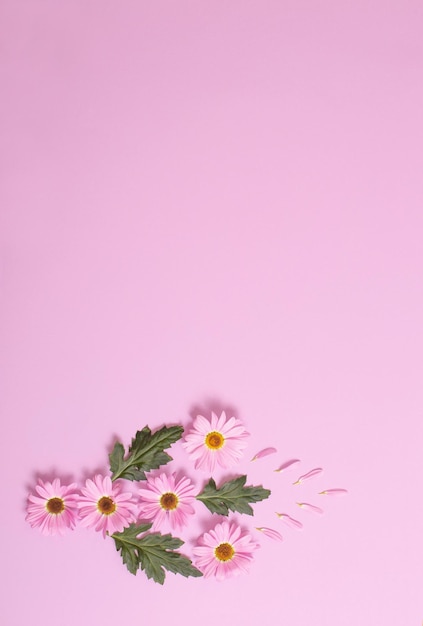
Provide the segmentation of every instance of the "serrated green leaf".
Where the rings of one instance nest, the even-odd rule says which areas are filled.
[[[127,567],[127,569],[135,576],[139,568],[139,560],[136,551],[130,548],[131,544],[130,541],[136,540],[137,536],[151,528],[152,524],[149,523],[140,525],[132,524],[122,532],[113,534],[112,536],[115,541],[116,547],[117,550],[121,550],[121,554],[123,562]]]
[[[183,427],[179,426],[163,427],[152,434],[150,429],[147,425],[142,430],[137,432],[129,448],[127,457],[125,460],[125,450],[123,445],[118,441],[109,456],[112,479],[122,478],[130,480],[145,480],[145,473],[168,463],[173,458],[164,451],[164,450],[180,439],[183,433]]]
[[[123,562],[132,574],[136,574],[139,569],[144,570],[147,576],[162,585],[165,580],[165,570],[187,577],[196,577],[203,576],[201,572],[193,566],[191,561],[186,557],[175,551],[185,543],[181,539],[173,537],[169,534],[165,535],[158,533],[148,533],[141,537],[138,536],[150,528],[151,524],[138,525],[132,524],[121,533],[116,533],[112,535],[116,545],[116,549],[121,552]]]
[[[122,465],[124,461],[124,457],[125,453],[124,447],[121,442],[116,442],[112,451],[109,455],[110,465],[110,469],[112,473],[116,472]]]
[[[253,515],[254,512],[250,504],[261,501],[269,497],[271,492],[261,486],[245,486],[247,476],[245,475],[226,482],[218,489],[215,482],[212,477],[197,497],[212,513],[228,516],[229,511],[237,512],[242,514]]]

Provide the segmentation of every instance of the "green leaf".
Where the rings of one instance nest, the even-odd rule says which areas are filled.
[[[135,575],[139,569],[144,570],[147,576],[162,585],[165,580],[165,570],[187,577],[199,577],[203,574],[194,567],[188,558],[175,551],[185,543],[181,539],[173,537],[169,534],[165,535],[158,533],[147,533],[142,538],[138,536],[150,528],[151,524],[140,525],[132,524],[122,532],[111,535],[116,545],[116,549],[121,552],[123,562],[131,573]]]
[[[131,541],[136,539],[137,536],[151,528],[152,524],[150,523],[140,525],[132,524],[121,533],[114,533],[112,536],[115,541],[116,547],[117,550],[121,550],[121,554],[123,561],[130,573],[136,575],[139,568],[139,559],[135,549],[131,549]]]
[[[117,442],[109,456],[112,479],[122,478],[130,480],[146,480],[145,472],[155,469],[170,462],[173,458],[163,450],[167,448],[180,439],[183,433],[183,427],[179,426],[163,427],[152,434],[150,429],[147,425],[142,430],[137,432],[129,448],[127,456],[125,460],[125,449],[121,442]]]
[[[264,500],[270,496],[271,491],[260,486],[249,486],[245,487],[247,476],[245,475],[226,482],[218,489],[212,477],[202,491],[197,497],[211,512],[227,516],[230,511],[237,512],[243,514],[252,515],[255,513],[249,503],[253,503]]]

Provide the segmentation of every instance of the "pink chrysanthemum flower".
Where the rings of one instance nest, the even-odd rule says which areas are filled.
[[[122,493],[120,484],[112,483],[111,478],[107,476],[95,475],[94,480],[86,479],[86,487],[81,489],[83,495],[79,499],[78,506],[80,510],[81,525],[102,532],[104,537],[108,533],[120,532],[126,527],[136,520],[136,507],[133,501],[132,493],[128,492]]]
[[[250,563],[253,558],[253,551],[259,546],[247,532],[243,532],[240,527],[233,523],[224,522],[216,525],[214,529],[204,534],[199,540],[199,544],[193,550],[195,557],[195,564],[203,573],[205,577],[210,577],[215,576],[217,580],[222,580],[228,577],[237,575],[243,572],[248,572],[248,568]]]
[[[176,529],[181,528],[187,524],[187,516],[195,512],[192,504],[195,499],[196,491],[193,485],[189,479],[185,477],[176,482],[176,474],[167,475],[163,473],[158,476],[147,476],[146,484],[141,487],[140,492],[141,501],[140,504],[140,516],[149,520],[153,520],[153,530],[161,529],[167,521],[172,529]]]
[[[211,473],[215,470],[216,465],[226,468],[236,465],[241,457],[247,444],[244,439],[249,435],[240,421],[234,417],[227,419],[224,410],[218,419],[215,413],[211,413],[211,421],[207,420],[203,415],[197,415],[192,428],[185,437],[182,445],[187,451],[191,459],[195,461],[195,469],[200,468]]]
[[[26,520],[30,523],[31,527],[39,527],[43,535],[65,534],[66,528],[74,529],[78,516],[77,503],[78,495],[75,491],[77,487],[75,483],[65,486],[60,484],[60,479],[56,478],[52,483],[39,479],[39,484],[35,486],[38,496],[32,495],[28,496],[28,503]]]

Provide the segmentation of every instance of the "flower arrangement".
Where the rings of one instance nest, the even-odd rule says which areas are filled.
[[[110,475],[105,476],[98,474],[80,487],[75,483],[63,485],[58,477],[51,482],[39,480],[35,488],[37,495],[29,494],[26,519],[32,527],[37,528],[45,535],[63,534],[79,525],[101,533],[113,540],[124,564],[132,574],[142,571],[157,583],[164,584],[167,571],[187,577],[214,577],[221,580],[247,571],[259,544],[254,537],[254,529],[273,540],[282,541],[282,535],[275,529],[264,527],[250,529],[242,528],[232,514],[254,516],[253,505],[269,498],[272,492],[261,485],[247,485],[247,476],[243,474],[230,479],[217,486],[213,476],[217,468],[236,468],[242,458],[249,434],[240,420],[223,412],[219,416],[212,412],[210,418],[198,414],[186,435],[181,425],[164,426],[153,433],[148,426],[137,432],[126,452],[122,442],[116,442],[109,456]],[[178,550],[185,542],[172,533],[181,534],[195,515],[195,502],[202,503],[211,516],[222,516],[218,523],[198,537],[192,552],[192,560]],[[195,469],[207,472],[210,477],[199,493],[190,477],[162,469],[173,459],[166,451],[179,439]],[[289,527],[301,530],[303,524],[286,513],[276,512],[277,517]],[[299,485],[321,474],[322,468],[316,468],[303,475],[293,484]],[[319,506],[298,501],[300,508],[316,513],[324,512]],[[251,462],[275,453],[276,448],[266,448],[256,453]],[[283,464],[274,471],[281,472],[294,468],[300,461],[295,459]],[[332,496],[346,494],[346,489],[326,489],[318,494]]]

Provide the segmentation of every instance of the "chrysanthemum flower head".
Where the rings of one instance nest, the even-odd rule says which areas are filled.
[[[26,519],[32,527],[39,527],[43,535],[65,534],[66,528],[74,529],[78,516],[78,512],[77,505],[78,495],[76,491],[77,485],[73,483],[69,485],[61,485],[59,477],[50,482],[39,479],[39,484],[34,487],[39,496],[31,495],[28,496],[27,514]]]
[[[249,565],[253,558],[253,552],[259,546],[246,531],[242,531],[240,527],[234,523],[224,522],[216,525],[214,529],[206,533],[200,537],[198,544],[193,550],[195,557],[195,564],[203,573],[206,578],[214,576],[218,580],[222,580],[228,577],[248,572]]]
[[[151,475],[147,475],[147,479],[141,487],[140,492],[140,504],[139,511],[141,518],[153,521],[153,530],[161,529],[167,521],[172,529],[176,529],[181,528],[188,523],[188,516],[195,512],[192,504],[195,499],[196,491],[189,478],[184,477],[178,480],[176,478],[176,474],[166,475],[164,472],[157,476]]]
[[[227,419],[224,410],[219,417],[212,412],[210,421],[201,415],[197,416],[191,429],[185,437],[182,445],[187,451],[191,459],[195,461],[195,469],[199,468],[212,473],[218,465],[223,468],[228,468],[237,464],[243,453],[246,443],[245,438],[249,435],[240,421],[234,417]]]
[[[94,480],[87,479],[85,488],[81,489],[83,495],[79,499],[78,506],[80,510],[81,525],[102,532],[104,537],[108,533],[120,532],[126,527],[136,520],[136,506],[134,502],[132,493],[128,492],[121,493],[121,484],[118,480],[112,484],[111,477],[99,475],[94,476]]]

